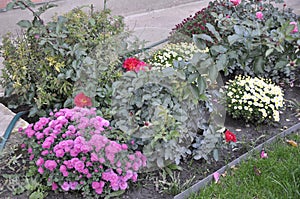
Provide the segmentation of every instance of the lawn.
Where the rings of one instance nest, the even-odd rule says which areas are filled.
[[[253,198],[257,199],[284,198],[300,198],[300,166],[299,168],[300,160],[300,149],[288,143],[286,139],[278,139],[272,146],[265,148],[268,158],[261,158],[259,153],[253,154],[253,156],[239,165],[231,168],[221,175],[219,181],[214,183],[190,197],[191,199],[210,198]],[[287,138],[289,140],[293,140],[299,143],[300,139],[300,135],[299,132]]]

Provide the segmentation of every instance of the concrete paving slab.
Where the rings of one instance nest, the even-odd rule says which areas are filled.
[[[10,122],[13,118],[15,115],[14,113],[2,104],[0,102],[0,134],[0,138],[4,135],[5,131],[7,128]],[[17,131],[19,127],[23,127],[23,128],[27,126],[28,124],[27,122],[22,119],[19,119],[13,131],[14,132],[16,132]],[[1,138],[0,141],[2,141]]]
[[[130,30],[132,30],[134,35],[138,37],[139,39],[147,41],[149,45],[150,44],[157,42],[168,37],[172,29],[173,28],[185,18],[186,18],[191,14],[193,14],[198,11],[203,7],[208,5],[208,0],[199,1],[163,9],[156,10],[144,13],[136,14],[125,17],[125,22]]]

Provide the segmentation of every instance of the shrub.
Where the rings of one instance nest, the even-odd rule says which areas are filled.
[[[253,123],[271,122],[273,121],[277,122],[280,120],[279,113],[280,109],[283,108],[284,104],[283,92],[279,86],[277,86],[269,80],[261,78],[254,78],[241,76],[237,76],[234,80],[230,80],[227,84],[226,89],[226,105],[228,113],[232,115],[234,119],[235,118],[240,118]]]
[[[135,143],[132,147],[140,149],[146,155],[148,168],[153,168],[157,167],[162,168],[174,163],[178,164],[183,161],[188,155],[192,155],[196,159],[204,158],[208,159],[209,154],[215,149],[221,135],[222,124],[215,122],[213,117],[216,110],[212,100],[216,100],[212,93],[206,89],[208,79],[204,72],[195,70],[192,66],[184,62],[175,64],[173,68],[167,67],[155,70],[150,70],[146,68],[137,72],[131,71],[124,73],[121,79],[113,83],[113,99],[112,103],[113,111],[113,119],[111,123],[113,127],[120,130],[129,136],[128,141]],[[212,73],[209,75],[215,83],[215,74]],[[201,76],[200,72],[203,72],[204,76]]]
[[[174,61],[181,62],[179,61],[183,61],[187,62],[190,61],[195,53],[200,51],[195,45],[191,43],[182,42],[176,44],[170,43],[166,45],[162,48],[154,51],[151,55],[147,62],[153,66],[168,67],[172,67],[174,63]]]
[[[109,103],[107,99],[111,92],[110,87],[110,83],[120,76],[121,71],[116,69],[116,65],[119,64],[120,54],[125,38],[129,35],[124,33],[124,25],[122,17],[112,17],[109,10],[104,10],[100,12],[94,12],[91,7],[89,15],[79,9],[75,9],[68,13],[62,16],[56,16],[46,24],[40,17],[47,9],[54,7],[52,4],[47,4],[34,11],[26,1],[14,1],[7,5],[9,9],[17,5],[24,9],[28,9],[33,12],[34,17],[32,21],[26,20],[22,20],[18,23],[26,32],[15,39],[9,35],[5,36],[1,47],[2,55],[4,58],[4,70],[3,68],[1,83],[5,89],[6,96],[18,95],[17,101],[10,105],[11,108],[26,104],[32,106],[30,115],[46,115],[46,111],[57,108],[66,107],[71,107],[73,92],[78,93],[83,86],[88,86],[83,80],[89,79],[85,77],[97,69],[98,73],[90,77],[91,82],[95,88],[100,85],[94,97],[105,107]],[[114,51],[106,52],[112,49],[119,49]],[[103,53],[101,49],[107,49]]]
[[[86,197],[92,198],[109,195],[113,193],[114,195],[123,193],[129,186],[130,181],[134,182],[137,180],[138,172],[141,168],[146,166],[146,158],[140,151],[132,152],[128,151],[128,145],[119,143],[110,139],[105,135],[109,133],[109,122],[96,114],[96,108],[75,107],[71,109],[65,108],[52,113],[47,117],[42,117],[35,124],[31,124],[25,129],[19,129],[24,138],[23,148],[30,156],[30,171],[31,175],[37,175],[41,183],[46,184],[54,190],[69,192],[75,190],[79,191]],[[84,95],[80,94],[75,102],[83,106],[88,104]]]
[[[201,31],[197,34],[193,35],[194,40],[199,48],[204,50],[208,46],[210,57],[214,58],[212,64],[216,64],[218,69],[224,71],[226,75],[230,75],[234,76],[240,74],[254,76],[261,76],[266,78],[270,78],[277,83],[290,83],[294,81],[295,76],[294,72],[299,63],[299,32],[296,32],[296,25],[298,21],[298,17],[289,9],[284,7],[283,11],[274,6],[280,1],[268,1],[270,2],[245,0],[235,4],[231,2],[227,2],[220,4],[214,0],[214,7],[215,11],[209,14],[215,18],[210,22],[206,22],[205,27],[209,30],[209,34]],[[257,18],[257,13],[260,13],[259,18]]]

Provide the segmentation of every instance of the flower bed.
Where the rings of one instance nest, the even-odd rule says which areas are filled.
[[[169,44],[149,56],[133,57],[127,52],[119,53],[113,32],[108,38],[105,33],[102,39],[107,42],[91,43],[84,39],[80,45],[92,45],[93,53],[86,57],[86,51],[74,51],[75,61],[70,65],[52,57],[46,56],[45,67],[52,67],[55,78],[59,80],[75,78],[74,87],[64,103],[57,104],[45,111],[37,107],[36,112],[44,115],[25,129],[21,130],[24,142],[22,154],[27,158],[29,168],[25,177],[18,176],[26,189],[13,187],[16,194],[27,191],[27,195],[41,195],[50,188],[64,195],[68,191],[75,198],[82,194],[87,197],[116,196],[135,198],[140,195],[146,198],[169,198],[179,193],[207,175],[271,137],[299,121],[297,115],[299,110],[295,102],[293,107],[291,99],[299,100],[299,82],[297,60],[298,48],[295,44],[299,39],[299,34],[295,29],[296,25],[275,20],[277,27],[287,28],[282,48],[287,47],[295,53],[287,56],[276,57],[283,49],[274,47],[272,42],[265,48],[265,42],[255,42],[261,49],[260,59],[249,56],[247,38],[243,41],[241,36],[249,31],[256,32],[257,24],[263,23],[268,15],[263,12],[258,13],[246,23],[240,23],[240,18],[229,8],[230,18],[223,18],[218,15],[211,15],[219,22],[216,27],[209,23],[205,25],[211,34],[194,35],[195,45],[187,43]],[[238,78],[227,82],[227,88],[221,84],[229,78],[224,75],[237,73],[253,76],[257,75],[263,78]],[[274,55],[274,62],[280,63],[278,73],[268,69],[270,55]],[[230,6],[239,9],[241,5],[250,6],[250,3],[236,1],[221,6]],[[265,30],[265,34],[282,33],[282,29],[277,29],[273,26]],[[280,80],[282,70],[285,75],[292,74],[285,84]],[[106,58],[102,60],[104,50],[112,51]],[[58,25],[65,17],[58,17],[54,23]],[[67,24],[64,28],[75,31],[73,26]],[[8,175],[0,180],[17,179]],[[253,35],[257,39],[265,39],[263,35]],[[48,38],[46,32],[41,39],[45,42]],[[274,84],[262,77],[269,77],[273,79]],[[52,46],[50,51],[58,53],[57,49]],[[37,187],[28,187],[27,184],[37,184]],[[6,72],[12,69],[10,61]],[[74,67],[70,70],[63,71],[67,67]],[[250,70],[247,64],[254,65]],[[223,22],[229,23],[225,28]],[[242,118],[237,120],[230,116]],[[244,104],[249,104],[254,106],[248,107]],[[225,107],[230,115],[226,115]],[[267,11],[274,9],[266,7]],[[234,27],[229,32],[228,27]],[[87,108],[93,105],[97,108]],[[20,24],[25,27],[24,21]],[[286,106],[283,110],[284,100]],[[48,192],[53,195],[58,193]]]

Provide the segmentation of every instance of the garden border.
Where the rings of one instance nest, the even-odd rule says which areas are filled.
[[[272,137],[263,143],[257,146],[251,150],[245,153],[238,158],[226,165],[216,171],[217,172],[221,174],[225,172],[225,170],[233,166],[238,164],[242,161],[248,159],[253,153],[254,152],[262,150],[263,147],[269,145],[275,141],[279,138],[282,138],[300,129],[300,123],[298,123],[276,135]],[[210,174],[210,175],[203,179],[184,191],[174,197],[174,199],[183,199],[187,198],[193,193],[199,192],[199,190],[207,185],[209,185],[213,179],[213,174]]]

